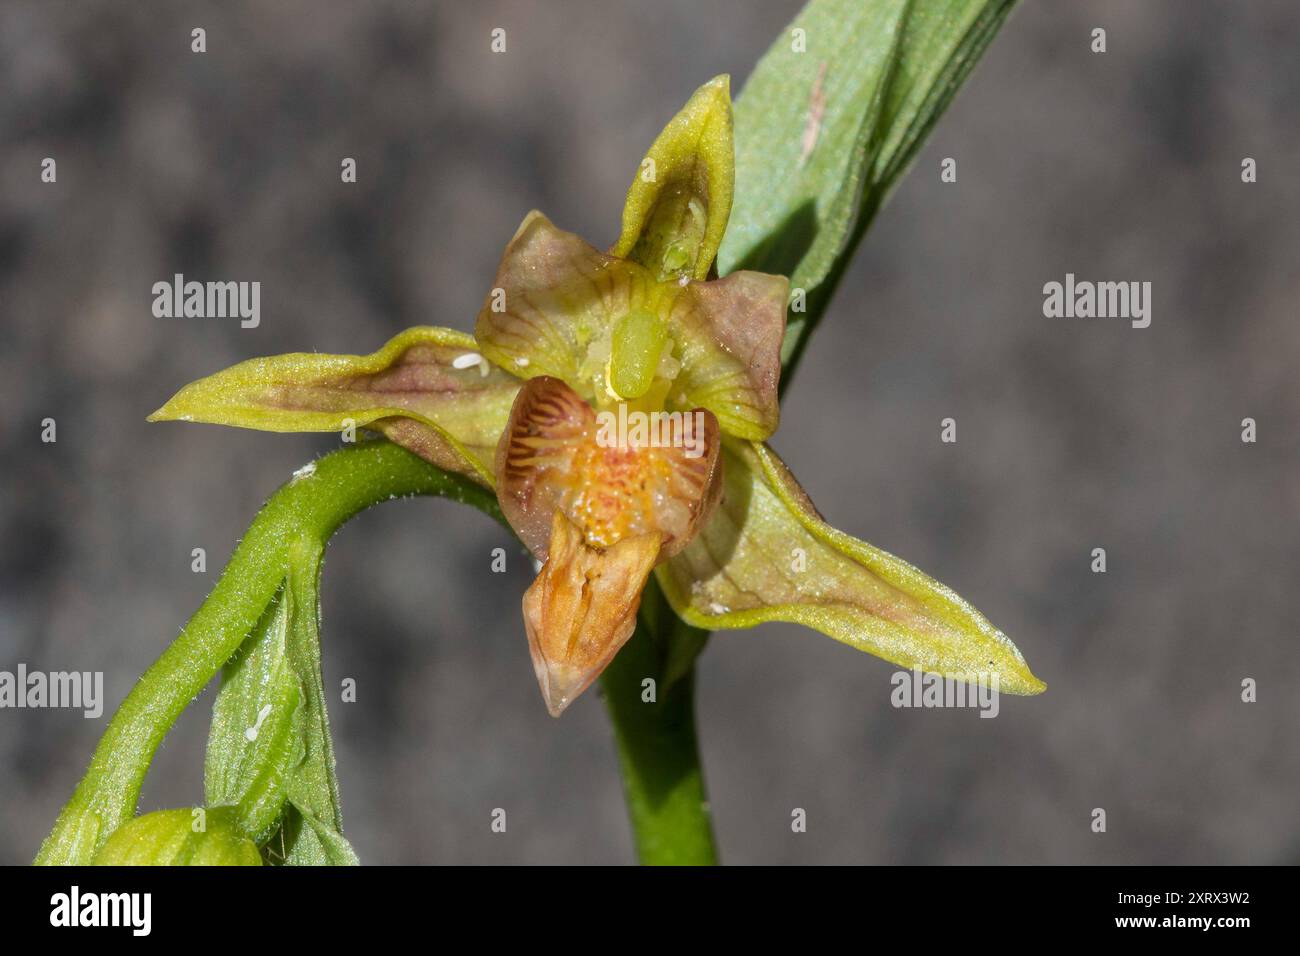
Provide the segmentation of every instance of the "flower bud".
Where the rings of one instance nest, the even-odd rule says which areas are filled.
[[[257,845],[240,831],[235,823],[235,811],[232,807],[200,808],[155,811],[136,818],[115,831],[95,857],[94,865],[136,866],[157,865],[259,866],[263,863]]]

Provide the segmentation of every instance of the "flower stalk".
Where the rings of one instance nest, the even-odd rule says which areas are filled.
[[[697,739],[694,706],[694,656],[702,647],[708,634],[678,621],[654,582],[644,593],[637,630],[600,678],[618,747],[624,790],[639,860],[645,865],[712,865],[718,863]]]
[[[440,470],[388,442],[370,442],[331,453],[317,460],[310,476],[291,480],[268,500],[237,547],[215,588],[177,637],[133,687],[105,730],[86,773],[37,854],[37,864],[89,864],[112,833],[133,817],[144,777],[161,741],[184,709],[222,668],[260,620],[284,582],[295,547],[321,547],[348,518],[377,503],[399,497],[436,495],[467,503],[499,519],[495,498],[476,484]]]

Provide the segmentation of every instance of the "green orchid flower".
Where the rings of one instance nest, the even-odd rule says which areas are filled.
[[[619,240],[605,253],[531,211],[508,244],[471,335],[443,328],[409,328],[370,356],[291,354],[248,361],[184,387],[150,419],[198,421],[275,431],[373,430],[443,469],[459,473],[494,491],[510,526],[543,565],[523,599],[524,629],[547,709],[556,716],[594,681],[632,634],[643,587],[654,572],[673,610],[690,625],[709,630],[747,628],[765,621],[795,621],[897,665],[964,680],[993,679],[1004,693],[1035,694],[1045,690],[1010,640],[961,598],[911,565],[829,526],[766,440],[777,430],[780,356],[790,289],[787,278],[742,270],[718,279],[714,263],[730,214],[734,175],[730,84],[724,75],[701,87],[653,143],[628,192]]]

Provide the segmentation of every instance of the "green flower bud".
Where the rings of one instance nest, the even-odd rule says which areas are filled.
[[[203,808],[171,809],[152,812],[136,818],[115,831],[95,857],[94,864],[123,866],[166,865],[259,866],[263,862],[257,845],[238,829],[234,807]]]

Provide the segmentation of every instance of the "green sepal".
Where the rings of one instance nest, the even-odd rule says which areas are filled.
[[[655,572],[667,598],[682,619],[694,627],[713,630],[747,628],[772,620],[802,624],[894,664],[969,682],[994,682],[1000,692],[1018,695],[1040,694],[1047,686],[1034,676],[1013,642],[960,596],[903,560],[832,527],[821,516],[780,458],[763,443],[729,442],[724,446],[724,492],[719,507],[694,541]]]
[[[659,135],[643,160],[627,194],[622,219],[622,232],[610,253],[642,264],[660,280],[688,277],[700,280],[707,278],[726,230],[734,188],[734,151],[729,76],[721,75],[701,86]]]

